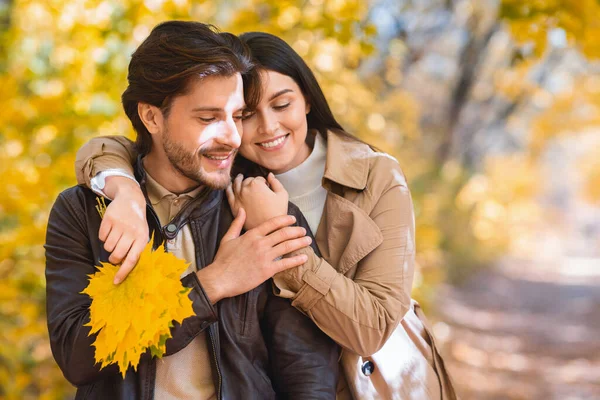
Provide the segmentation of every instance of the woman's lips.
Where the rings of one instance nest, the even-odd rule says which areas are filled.
[[[264,142],[256,143],[257,146],[263,150],[268,151],[274,151],[279,149],[283,147],[287,141],[289,134],[287,134],[269,140]]]

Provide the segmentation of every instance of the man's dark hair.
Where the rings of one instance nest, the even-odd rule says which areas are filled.
[[[175,97],[186,94],[190,81],[211,76],[221,76],[228,77],[240,72],[243,78],[246,102],[251,106],[257,100],[259,87],[258,74],[254,71],[249,50],[235,35],[219,32],[214,26],[192,21],[168,21],[156,26],[149,35],[133,54],[128,68],[128,86],[122,95],[122,103],[125,111],[137,133],[136,146],[138,153],[142,155],[148,154],[152,145],[152,137],[138,115],[138,103],[145,103],[159,107],[166,119],[169,113],[171,104]]]

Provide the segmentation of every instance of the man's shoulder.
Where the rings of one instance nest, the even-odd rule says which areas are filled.
[[[72,204],[82,204],[87,201],[92,200],[96,197],[100,197],[98,195],[84,185],[78,185],[67,188],[58,194],[57,201],[61,201],[65,202]]]
[[[59,211],[68,212],[79,219],[84,219],[89,212],[90,209],[101,217],[109,202],[95,193],[84,185],[76,185],[68,188],[59,193],[52,209],[55,212]],[[52,219],[52,212],[50,217]]]

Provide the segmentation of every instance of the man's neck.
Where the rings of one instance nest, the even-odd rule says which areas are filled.
[[[183,175],[176,169],[173,166],[166,156],[166,155],[155,152],[151,152],[143,158],[142,161],[145,171],[157,182],[171,193],[178,194],[189,192],[199,186],[198,182],[190,179]]]

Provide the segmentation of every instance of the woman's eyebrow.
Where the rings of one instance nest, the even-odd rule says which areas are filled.
[[[293,92],[293,90],[291,89],[284,89],[277,92],[271,96],[270,95],[269,102],[277,97],[289,92]]]

